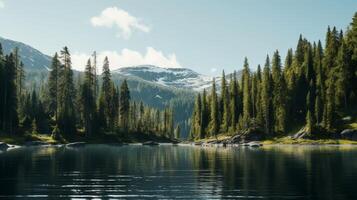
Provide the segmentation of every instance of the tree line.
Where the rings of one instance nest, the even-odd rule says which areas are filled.
[[[297,128],[303,126],[310,135],[334,132],[341,123],[341,116],[356,108],[357,80],[357,12],[345,33],[342,30],[338,31],[335,27],[327,29],[326,38],[324,48],[321,41],[311,43],[300,35],[295,51],[289,48],[283,65],[279,52],[275,51],[271,59],[268,54],[263,69],[259,64],[255,72],[250,71],[247,57],[245,57],[241,79],[237,80],[236,72],[230,75],[228,81],[223,71],[221,82],[221,88],[218,95],[215,79],[210,90],[197,95],[191,120],[190,138],[195,139],[215,136],[220,133],[234,134],[240,131],[252,129],[259,130],[263,133],[270,136],[284,134]]]
[[[169,138],[179,137],[180,127],[174,127],[173,110],[169,108],[161,109],[155,109],[146,105],[142,102],[136,102],[131,99],[129,90],[127,80],[122,81],[119,87],[115,85],[111,77],[108,58],[106,57],[104,61],[102,74],[98,77],[97,72],[96,54],[93,54],[93,59],[88,59],[84,73],[76,73],[79,76],[75,78],[75,73],[72,69],[71,56],[67,47],[65,47],[58,53],[53,56],[51,66],[49,70],[47,81],[32,90],[24,87],[25,73],[24,66],[20,60],[17,47],[8,55],[4,55],[0,43],[0,128],[3,133],[14,134],[14,133],[23,134],[28,132],[52,134],[55,139],[63,135],[73,135],[79,133],[83,133],[89,137],[109,132],[126,137],[131,133],[140,133],[150,135],[162,136]],[[98,78],[102,79],[100,87]]]

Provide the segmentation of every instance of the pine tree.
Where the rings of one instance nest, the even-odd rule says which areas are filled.
[[[109,129],[112,131],[114,127],[115,120],[111,114],[111,105],[113,100],[113,96],[115,88],[113,88],[113,84],[111,79],[111,75],[109,67],[109,62],[107,57],[105,57],[102,72],[102,85],[100,93],[99,102],[99,106],[98,104],[99,110],[99,115],[102,120],[102,127],[105,129]]]
[[[350,83],[351,89],[350,96],[356,96],[357,94],[357,11],[354,15],[354,16],[350,25],[350,29],[347,34],[347,41],[349,53],[351,57],[350,70],[349,69],[351,76],[351,85]],[[352,100],[356,101],[357,99],[355,98]]]
[[[21,100],[21,99],[23,91],[25,75],[24,66],[22,62],[20,61],[19,48],[15,46],[13,54],[14,56],[14,61],[16,72],[16,79],[17,95],[19,99],[20,102]]]
[[[59,95],[58,97],[59,87],[59,78],[60,70],[62,70],[62,67],[60,62],[58,58],[58,54],[56,52],[54,56],[52,59],[51,69],[49,73],[48,80],[48,108],[50,115],[54,116],[57,124],[58,116],[58,101]]]
[[[335,27],[334,27],[332,31],[331,31],[329,26],[327,32],[326,37],[326,44],[325,51],[323,61],[323,65],[325,73],[325,76],[330,77],[330,73],[332,69],[336,66],[336,60],[338,53],[338,46],[339,48],[338,41],[338,33]]]
[[[18,106],[17,102],[18,100],[17,96],[16,81],[16,77],[17,73],[14,61],[14,57],[12,53],[9,53],[11,54],[5,56],[4,64],[2,72],[3,77],[2,78],[2,95],[1,93],[3,109],[2,110],[2,129],[10,133],[11,134],[13,133],[18,124],[17,111],[18,111],[17,106]]]
[[[209,113],[206,90],[204,88],[202,95],[201,112],[201,136],[202,138],[206,137],[207,133],[207,129],[209,122],[209,117],[210,119]]]
[[[202,120],[202,112],[201,107],[202,109],[202,103],[201,96],[202,95],[198,94],[195,101],[194,108],[194,115],[193,113],[194,118],[192,120],[192,131],[193,129],[192,135],[192,139],[201,138],[203,138]]]
[[[84,121],[84,129],[87,136],[91,136],[93,133],[94,126],[95,122],[94,121],[96,118],[96,106],[94,94],[94,89],[93,85],[94,81],[93,81],[95,77],[94,76],[90,60],[88,60],[85,70],[85,76],[83,85],[81,87],[81,99],[82,109]]]
[[[129,119],[130,94],[127,83],[127,82],[126,78],[121,85],[120,89],[119,102],[120,110],[119,108],[120,120],[120,127],[126,130],[129,128],[129,123],[128,119]]]
[[[210,121],[209,125],[210,129],[210,134],[211,136],[215,136],[218,134],[219,128],[218,111],[218,103],[217,99],[216,86],[215,79],[213,79],[211,93],[210,99],[211,97],[210,104],[210,108],[211,106],[210,113]]]
[[[264,125],[265,133],[270,134],[271,132],[272,127],[271,120],[272,122],[271,103],[272,99],[271,98],[271,83],[270,64],[270,60],[268,56],[267,56],[265,65],[263,73],[261,86],[262,90],[261,94],[262,110],[264,121]]]
[[[236,126],[238,121],[239,113],[239,108],[238,110],[239,102],[239,93],[238,89],[237,82],[236,72],[234,72],[232,77],[231,78],[229,89],[230,91],[230,106],[231,124],[231,128],[233,132],[236,131]]]
[[[256,75],[256,79],[254,84],[256,89],[255,102],[256,117],[257,123],[261,125],[263,121],[263,113],[261,99],[261,90],[262,76],[261,67],[259,64],[257,70]]]
[[[244,63],[243,76],[242,80],[243,88],[243,124],[244,128],[248,128],[249,126],[249,122],[251,115],[251,105],[250,86],[250,72],[249,67],[248,60],[249,59],[245,58]]]
[[[273,92],[273,108],[275,116],[274,117],[274,131],[277,132],[283,132],[283,134],[286,130],[286,114],[287,116],[286,109],[286,85],[284,77],[282,74],[281,65],[281,61],[280,56],[278,51],[277,50],[274,54],[272,61],[272,70]]]
[[[349,70],[349,66],[350,62],[349,60],[349,56],[345,42],[342,42],[341,46],[338,53],[337,60],[337,65],[334,70],[334,74],[336,75],[336,90],[335,92],[336,96],[335,103],[336,101],[336,106],[345,108],[347,107],[348,93],[348,84],[350,79],[351,81]]]
[[[332,130],[334,125],[335,125],[335,112],[334,93],[334,78],[332,78],[328,84],[328,86],[326,96],[326,102],[324,108],[324,120],[323,118],[324,127],[328,130]]]
[[[73,79],[73,72],[71,68],[71,59],[69,51],[65,46],[61,52],[61,58],[63,65],[63,69],[60,74],[58,82],[59,82],[59,91],[58,98],[59,96],[58,105],[59,109],[58,114],[58,121],[60,130],[67,134],[71,134],[76,132],[76,112],[75,105],[76,93],[74,84]]]
[[[313,104],[314,101],[313,100],[312,93],[311,95],[310,90],[307,95],[306,101],[307,107],[306,122],[307,132],[311,134],[315,125],[314,115]]]
[[[222,118],[220,130],[224,133],[227,132],[230,125],[230,121],[229,102],[229,96],[226,79],[224,71],[222,73],[222,79],[221,88],[222,86],[221,93],[221,114]]]
[[[325,75],[323,71],[322,61],[323,59],[323,51],[322,46],[320,41],[319,41],[314,53],[314,66],[316,75],[316,79],[315,106],[315,113],[316,123],[319,124],[322,122],[323,106],[324,101],[325,97],[324,92],[325,94]]]

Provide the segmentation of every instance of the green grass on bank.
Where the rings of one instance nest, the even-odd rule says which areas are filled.
[[[45,142],[51,144],[55,144],[60,142],[55,140],[49,135],[45,134],[33,134],[27,133],[23,135],[15,135],[17,134],[12,135],[4,134],[0,134],[0,142],[4,142],[8,144],[13,144],[20,145],[30,141],[38,141]]]
[[[285,144],[300,145],[337,145],[352,144],[356,144],[357,146],[357,141],[346,140],[336,139],[318,139],[314,140],[310,139],[293,139],[289,137],[282,137],[278,138],[274,138],[262,141],[263,145]]]
[[[352,122],[354,123],[347,124],[347,128],[352,129],[357,129],[357,122]]]

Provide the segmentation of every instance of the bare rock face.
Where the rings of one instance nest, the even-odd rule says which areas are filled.
[[[350,140],[357,141],[357,130],[355,129],[346,129],[344,130],[340,133],[340,135],[341,139],[345,139]]]

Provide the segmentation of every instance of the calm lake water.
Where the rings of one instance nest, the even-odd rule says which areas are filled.
[[[70,198],[79,199],[183,199],[299,199],[357,199],[357,147],[343,146],[294,146],[266,147],[257,149],[247,148],[205,148],[190,146],[132,146],[89,145],[85,147],[74,149],[54,147],[34,147],[22,148],[0,153],[0,198],[66,199]]]

